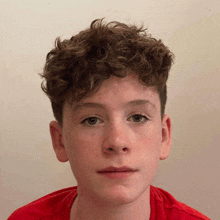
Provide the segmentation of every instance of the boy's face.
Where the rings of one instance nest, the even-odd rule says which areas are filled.
[[[82,100],[71,105],[66,101],[63,111],[63,126],[61,127],[54,121],[50,123],[50,128],[54,149],[59,160],[64,162],[69,160],[73,173],[77,181],[79,194],[95,199],[116,204],[123,204],[132,202],[148,191],[157,170],[160,159],[164,159],[168,156],[171,145],[171,122],[168,115],[164,115],[162,122],[161,120],[159,95],[151,88],[144,86],[138,82],[137,76],[131,74],[123,79],[112,77],[104,82],[96,93]],[[127,167],[114,173],[112,167],[116,168]],[[109,172],[103,172],[105,168],[109,168]]]

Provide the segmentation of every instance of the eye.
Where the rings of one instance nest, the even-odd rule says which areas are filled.
[[[99,124],[102,122],[99,118],[95,117],[89,117],[85,119],[80,123],[82,124],[92,126]]]
[[[134,122],[139,123],[143,123],[147,121],[149,119],[147,117],[141,114],[136,114],[132,115],[129,119],[130,119]]]

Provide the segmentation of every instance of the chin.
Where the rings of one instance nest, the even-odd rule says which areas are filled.
[[[135,202],[139,198],[144,195],[144,191],[147,191],[143,189],[133,189],[127,188],[123,186],[115,186],[115,187],[107,189],[103,191],[101,196],[103,200],[109,204],[116,205],[118,206],[121,205],[129,204]]]

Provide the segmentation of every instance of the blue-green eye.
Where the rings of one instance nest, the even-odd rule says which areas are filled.
[[[85,119],[80,123],[85,124],[86,124],[90,126],[93,126],[102,122],[101,121],[99,118],[95,117],[89,117]]]
[[[129,119],[130,119],[134,122],[141,123],[145,122],[149,119],[147,117],[141,114],[136,114],[132,115]]]

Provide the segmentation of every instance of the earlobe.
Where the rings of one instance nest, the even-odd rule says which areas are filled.
[[[63,144],[62,139],[62,129],[58,122],[56,121],[51,121],[50,124],[50,131],[53,147],[54,150],[56,154],[57,159],[61,162],[67,162],[68,160],[67,153],[66,155],[66,150]]]
[[[165,114],[163,118],[162,125],[162,142],[160,156],[160,160],[162,160],[166,159],[169,155],[172,143],[172,127],[171,120],[169,116],[170,115]]]

